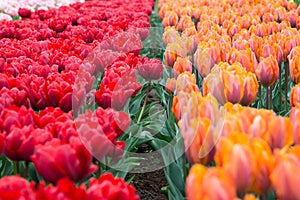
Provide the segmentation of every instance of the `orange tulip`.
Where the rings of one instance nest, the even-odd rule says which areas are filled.
[[[257,66],[257,60],[254,53],[253,52],[250,48],[248,48],[244,50],[237,50],[233,48],[232,48],[231,52],[229,56],[228,61],[231,64],[235,63],[233,62],[237,62],[241,63],[244,68],[249,72],[254,72]]]
[[[184,16],[181,16],[179,21],[176,27],[177,30],[183,31],[187,28],[193,27],[195,26],[190,16],[186,15],[182,15]]]
[[[178,23],[179,18],[177,14],[173,11],[170,11],[166,12],[164,17],[162,21],[162,23],[164,27],[171,26],[176,26]]]
[[[168,78],[166,82],[166,90],[169,94],[173,94],[175,90],[176,86],[176,79],[174,78]]]
[[[290,103],[292,107],[296,106],[297,103],[300,103],[300,83],[298,84],[292,88],[290,95]]]
[[[274,162],[272,152],[269,146],[264,140],[257,138],[256,138],[251,141],[251,146],[257,162],[258,168],[254,177],[255,177],[250,188],[250,190],[256,193],[257,194],[267,194],[270,188],[271,184],[270,178],[269,177],[273,168]]]
[[[167,27],[164,32],[162,38],[162,40],[165,46],[167,46],[167,44],[175,42],[178,42],[180,38],[178,31],[173,27]]]
[[[174,64],[178,56],[179,57],[185,57],[186,55],[186,53],[182,46],[177,42],[173,42],[175,43],[170,43],[168,44],[164,53],[164,61],[167,67],[173,67]]]
[[[277,44],[272,44],[266,43],[261,47],[260,52],[260,58],[266,58],[272,55],[276,58],[278,64],[281,65],[283,58],[283,53],[281,47]]]
[[[217,148],[215,159],[217,166],[222,167],[227,170],[234,180],[235,186],[238,192],[242,193],[248,190],[254,178],[257,168],[257,163],[250,145],[250,140],[246,135],[237,133],[238,134],[233,134],[227,137],[222,137],[219,141],[216,148]]]
[[[298,173],[300,170],[300,161],[296,155],[290,154],[287,154],[283,155],[279,155],[276,161],[275,167],[270,176],[270,178],[276,194],[279,199],[300,199],[300,192],[299,188],[300,182],[300,177]]]
[[[193,163],[210,164],[213,160],[214,155],[215,151],[215,141],[213,136],[213,132],[210,120],[206,118],[198,118],[190,119],[190,118],[187,112],[178,123],[184,142],[185,147],[185,151],[190,162]]]
[[[227,63],[221,63],[213,68],[211,72],[203,81],[203,95],[208,95],[206,94],[211,93],[221,104],[225,104],[227,102],[236,103],[251,104],[255,100],[258,89],[258,84],[254,74],[245,70],[240,63],[236,62],[231,65]]]
[[[290,118],[292,122],[293,128],[293,139],[295,144],[300,144],[300,104],[296,104],[295,107],[292,108],[290,114]]]
[[[259,63],[255,72],[258,78],[262,85],[266,86],[270,86],[274,84],[276,81],[279,75],[279,69],[277,61],[273,55],[270,56],[262,59]]]
[[[201,77],[206,77],[209,73],[211,69],[214,65],[219,63],[221,61],[220,54],[220,50],[216,48],[218,47],[213,46],[209,47],[204,47],[198,46],[198,48],[195,53],[194,56],[194,64],[195,64],[197,68],[199,73],[200,73]]]
[[[180,120],[183,114],[186,113],[186,107],[190,97],[190,93],[185,92],[181,92],[174,96],[173,99],[172,111],[174,114],[176,119],[179,120]]]
[[[186,195],[188,200],[198,200],[202,199],[203,195],[202,193],[204,188],[203,187],[203,179],[207,172],[207,170],[205,166],[198,164],[194,164],[196,165],[193,165],[189,172],[189,174],[186,180]]]
[[[207,169],[202,165],[197,164],[192,167],[187,178],[186,183],[186,192],[188,200],[232,200],[236,198],[235,190],[232,178],[226,171],[221,168],[211,168]]]
[[[293,56],[293,57],[289,62],[289,68],[291,80],[295,83],[300,83],[300,56]]]
[[[199,89],[197,85],[196,84],[196,80],[195,75],[190,73],[186,71],[178,75],[176,83],[176,90],[178,94],[181,92],[186,92],[190,93],[194,91],[199,92]]]
[[[176,62],[175,62],[173,67],[174,73],[175,78],[177,78],[178,75],[186,71],[192,73],[192,62],[190,61],[190,57],[180,58],[182,57],[177,57]]]
[[[257,81],[256,76],[252,73],[248,73],[246,77],[244,79],[244,94],[240,102],[243,105],[249,105],[253,103],[255,101],[259,87],[259,85]]]

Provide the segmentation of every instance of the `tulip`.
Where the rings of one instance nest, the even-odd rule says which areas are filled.
[[[254,72],[257,67],[257,61],[255,55],[250,48],[245,49],[247,50],[242,50],[238,51],[234,49],[231,50],[231,54],[229,55],[228,62],[231,64],[235,63],[233,62],[237,62],[241,63],[244,68],[249,72]]]
[[[188,28],[194,27],[195,26],[193,22],[191,17],[186,15],[182,15],[184,16],[181,16],[179,21],[177,25],[176,24],[176,29],[178,30],[183,31]]]
[[[86,192],[86,199],[96,200],[97,199],[114,199],[135,200],[139,200],[139,197],[136,193],[135,188],[131,185],[126,183],[125,181],[120,178],[116,178],[114,177],[110,174],[103,174],[98,180],[94,178],[90,179],[89,187]]]
[[[299,171],[300,161],[295,155],[291,154],[287,154],[285,155],[279,155],[276,161],[275,167],[274,168],[270,176],[270,178],[276,194],[279,199],[300,199],[300,192],[298,188],[298,186],[300,183],[300,176],[298,176],[294,173]]]
[[[179,120],[180,120],[183,114],[186,113],[186,109],[188,101],[189,101],[190,95],[189,93],[185,92],[180,92],[175,96],[174,96],[173,100],[172,111],[174,114],[176,119]]]
[[[221,168],[212,168],[206,169],[203,165],[195,164],[191,169],[187,178],[186,184],[186,188],[187,200],[214,199],[220,199],[224,200],[235,199],[236,195],[235,192],[234,183],[231,176],[227,172]]]
[[[292,108],[290,114],[290,118],[292,123],[293,129],[293,140],[295,144],[300,144],[300,130],[299,132],[300,125],[299,121],[300,117],[300,104],[296,104],[295,107]]]
[[[10,159],[16,161],[24,160],[28,162],[30,161],[30,156],[33,154],[35,146],[38,144],[45,144],[46,142],[51,140],[53,136],[50,132],[44,130],[42,131],[37,130],[39,129],[34,129],[33,126],[25,126],[22,128],[15,128],[6,136],[5,141],[5,155]]]
[[[167,11],[162,21],[162,23],[164,27],[171,26],[176,26],[178,22],[179,18],[177,14],[175,12],[171,11],[168,12]]]
[[[190,93],[194,91],[199,91],[199,89],[197,85],[196,84],[196,80],[195,75],[190,73],[187,71],[184,72],[178,75],[176,82],[176,90],[178,94],[182,92],[185,92]]]
[[[60,179],[64,177],[68,177],[74,181],[79,181],[85,178],[95,171],[98,168],[94,165],[91,165],[92,157],[85,148],[81,142],[79,138],[74,137],[70,139],[70,144],[61,144],[60,140],[53,139],[51,142],[44,146],[37,146],[35,152],[31,157],[32,162],[33,162],[35,167],[38,172],[45,180],[50,182],[55,183]],[[70,163],[74,163],[71,166]]]
[[[254,138],[251,142],[251,144],[257,163],[258,169],[256,172],[254,180],[251,186],[250,190],[255,192],[257,194],[267,194],[270,188],[271,184],[270,178],[269,177],[273,168],[274,161],[273,157],[272,152],[268,144],[263,140],[258,138]]]
[[[34,189],[30,183],[25,179],[22,178],[18,176],[5,176],[7,177],[2,177],[0,180],[0,198],[9,200],[9,199],[13,200],[14,199],[25,199],[32,200],[36,199],[35,196]]]
[[[159,60],[155,59],[150,59],[152,60],[145,61],[144,63],[138,64],[137,68],[138,68],[140,75],[145,79],[149,81],[151,80],[155,80],[160,79],[163,73],[163,68],[162,64]]]
[[[186,71],[190,72],[191,74],[192,72],[192,62],[191,62],[189,57],[181,58],[182,57],[177,57],[176,62],[175,62],[173,67],[174,73],[175,78],[177,78],[178,75]]]
[[[199,45],[198,48],[195,53],[194,56],[194,62],[197,68],[197,69],[201,76],[203,78],[207,76],[211,70],[211,69],[214,65],[219,63],[221,60],[220,56],[220,52],[216,47],[202,48]]]
[[[300,81],[300,70],[299,68],[300,64],[299,66],[300,60],[300,56],[293,56],[293,57],[289,62],[289,68],[291,80],[295,83],[299,83]]]
[[[279,69],[277,61],[273,55],[270,56],[260,61],[255,72],[261,84],[267,87],[273,85],[276,81],[279,75]]]
[[[182,120],[178,122],[179,127],[183,138],[187,155],[190,162],[193,163],[209,164],[213,161],[213,157],[215,152],[214,145],[215,145],[213,135],[213,133],[210,120],[206,118],[198,118],[190,119],[189,115],[187,114],[183,116]]]
[[[253,151],[250,146],[249,139],[242,134],[233,134],[227,138],[222,137],[217,145],[217,149],[215,159],[217,166],[224,167],[230,173],[233,178],[236,187],[238,192],[242,193],[249,189],[250,185],[253,180],[255,173],[257,169],[257,163],[255,158],[253,154]]]
[[[210,93],[217,98],[216,99],[222,104],[225,104],[226,102],[239,103],[243,97],[244,93],[244,86],[243,79],[239,74],[243,72],[242,71],[246,72],[245,71],[239,63],[235,63],[231,66],[227,63],[219,63],[221,64],[215,66],[212,70],[210,74],[205,78],[204,77],[203,86],[203,94],[206,95]]]
[[[292,88],[290,95],[290,101],[291,107],[297,106],[295,105],[298,103],[300,103],[300,84],[298,84]]]
[[[173,27],[166,27],[162,37],[162,40],[165,46],[167,46],[167,44],[175,42],[177,42],[181,39],[180,38],[178,31]]]
[[[259,87],[259,85],[255,76],[253,73],[248,73],[244,80],[244,94],[240,102],[243,105],[249,105],[255,101],[256,97]]]
[[[167,66],[172,68],[178,56],[179,57],[185,57],[186,55],[186,50],[177,42],[173,42],[175,43],[170,43],[168,44],[164,53],[164,61],[166,65]]]
[[[174,78],[168,78],[166,82],[166,87],[165,85],[167,93],[172,94],[175,92],[176,84],[176,79]]]

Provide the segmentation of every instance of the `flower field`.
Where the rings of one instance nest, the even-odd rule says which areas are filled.
[[[163,170],[165,175],[160,178],[168,184],[153,193],[161,193],[165,199],[253,200],[258,199],[300,200],[300,31],[300,8],[297,1],[241,0],[183,0],[163,0],[53,1],[24,1],[0,2],[0,199],[149,199],[154,198],[143,194],[135,177],[141,174]],[[149,186],[157,184],[153,179]]]

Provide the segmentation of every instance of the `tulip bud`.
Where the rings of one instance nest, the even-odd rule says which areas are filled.
[[[259,63],[255,72],[258,78],[262,85],[266,86],[270,86],[274,84],[276,81],[279,75],[279,69],[277,61],[273,55],[261,60]]]

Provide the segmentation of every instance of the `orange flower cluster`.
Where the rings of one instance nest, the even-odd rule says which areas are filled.
[[[195,76],[187,72],[179,74],[176,81],[176,96],[174,96],[172,110],[178,122],[179,127],[184,140],[185,150],[190,162],[193,163],[200,163],[207,164],[212,162],[215,151],[214,151],[216,140],[213,134],[214,132],[214,124],[217,120],[218,115],[219,105],[217,101],[214,97],[209,95],[203,98],[196,84]]]
[[[177,120],[183,138],[187,156],[190,162],[194,164],[186,181],[186,194],[188,199],[220,199],[237,200],[241,196],[245,200],[258,199],[253,193],[265,198],[269,191],[274,190],[278,199],[300,199],[300,192],[297,188],[300,183],[300,176],[294,173],[300,171],[300,84],[292,88],[290,101],[293,107],[289,117],[278,116],[272,111],[241,106],[251,104],[256,98],[259,86],[258,81],[267,88],[275,83],[280,75],[282,61],[290,65],[284,69],[289,70],[291,79],[294,83],[300,83],[300,31],[300,8],[296,8],[296,3],[283,0],[276,1],[262,0],[221,0],[217,1],[199,0],[183,1],[175,0],[159,0],[160,15],[165,29],[163,36],[163,41],[166,46],[164,61],[167,66],[173,68],[175,77],[168,80],[166,84],[167,91],[174,94],[172,110]],[[203,80],[203,97],[197,86],[195,75],[191,74],[194,66]],[[204,166],[212,163],[213,160],[217,166],[208,168]]]
[[[226,102],[239,103],[244,105],[248,105],[254,102],[259,86],[255,74],[246,71],[239,62],[236,62],[231,65],[227,63],[221,63],[215,65],[208,75],[203,81],[203,95],[211,94],[216,97],[216,98],[221,104],[225,104]]]
[[[216,167],[207,168],[200,164],[195,164],[190,171],[186,181],[186,190],[187,198],[191,200],[208,199],[212,200],[217,199],[225,199],[227,200],[238,199],[236,194],[242,195],[248,192],[266,196],[271,188],[275,189],[276,195],[279,199],[300,199],[300,191],[298,187],[300,183],[300,176],[295,175],[300,169],[300,146],[295,146],[289,149],[278,150],[273,153],[268,145],[264,140],[257,138],[251,138],[245,134],[235,133],[227,137],[222,137],[217,145],[215,159],[216,163]],[[251,195],[246,194],[243,199],[258,199]]]
[[[237,61],[249,72],[255,73],[262,85],[266,87],[271,86],[276,82],[280,74],[281,62],[289,62],[289,68],[285,68],[290,74],[292,81],[296,83],[300,82],[300,49],[296,46],[300,45],[300,32],[296,29],[300,29],[300,8],[297,8],[295,3],[284,0],[277,1],[261,0],[255,0],[251,1],[241,0],[236,1],[230,0],[211,1],[203,0],[180,1],[178,0],[159,0],[160,17],[165,28],[163,37],[163,41],[166,46],[164,58],[165,64],[172,68],[178,57],[192,57],[193,63],[201,77],[204,78],[208,76],[214,66],[222,62],[226,62],[231,65]],[[179,62],[174,70],[177,77],[179,71],[191,71],[190,64]],[[251,96],[255,99],[257,90],[253,90]],[[239,101],[225,100],[234,103]]]

